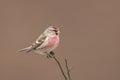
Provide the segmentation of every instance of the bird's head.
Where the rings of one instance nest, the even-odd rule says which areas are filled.
[[[58,34],[60,34],[60,30],[59,30],[58,26],[50,26],[44,31],[50,34],[60,35]]]

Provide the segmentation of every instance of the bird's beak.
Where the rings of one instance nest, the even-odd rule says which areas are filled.
[[[60,33],[60,31],[58,31],[55,33],[59,35]]]
[[[52,30],[55,31],[55,34],[58,35],[60,34],[60,31],[58,30]]]

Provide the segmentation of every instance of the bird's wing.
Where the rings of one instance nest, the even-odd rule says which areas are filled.
[[[30,46],[26,48],[19,50],[20,53],[22,51],[29,52],[39,48],[43,43],[46,39],[47,36],[43,35],[39,35],[41,36],[39,37],[38,38],[35,43],[34,43]]]
[[[47,36],[43,35],[42,35],[36,40],[35,44],[34,42],[33,44],[29,50],[26,52],[29,52],[33,50],[38,49],[43,43],[46,39]]]

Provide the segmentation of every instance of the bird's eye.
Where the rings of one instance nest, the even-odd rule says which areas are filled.
[[[57,30],[52,30],[55,32],[57,32]]]
[[[57,36],[59,33],[59,31],[57,30],[53,30]]]

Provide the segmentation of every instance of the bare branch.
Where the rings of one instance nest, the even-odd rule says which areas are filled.
[[[55,53],[51,51],[50,54],[51,57],[55,60],[59,67],[61,72],[65,79],[66,80],[68,80],[68,78],[67,78],[63,69],[60,63],[56,57],[54,56],[56,55],[52,55]]]
[[[70,69],[68,66],[68,63],[66,58],[65,61],[67,71],[68,79],[69,80],[71,80]]]

